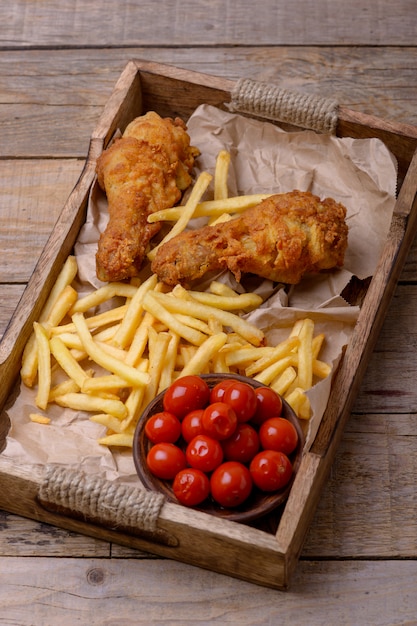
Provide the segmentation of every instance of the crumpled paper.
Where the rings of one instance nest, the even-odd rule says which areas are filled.
[[[273,344],[288,336],[288,326],[298,318],[311,317],[315,322],[316,333],[325,332],[326,341],[320,358],[336,366],[348,341],[358,315],[358,308],[349,305],[340,295],[353,275],[363,280],[373,274],[387,236],[395,202],[397,172],[395,159],[380,140],[341,138],[304,131],[288,133],[270,123],[251,119],[206,105],[200,105],[188,121],[188,130],[193,144],[199,147],[201,154],[197,161],[195,171],[207,170],[213,173],[217,154],[223,148],[232,153],[229,186],[230,195],[257,193],[280,193],[297,189],[314,193],[321,197],[329,196],[346,205],[349,240],[343,269],[306,278],[298,285],[275,292],[270,281],[261,281],[254,286],[267,300],[259,309],[246,316],[265,332],[268,342]],[[111,481],[137,482],[131,451],[110,450],[98,444],[97,439],[104,434],[103,427],[90,421],[87,414],[72,412],[53,405],[48,410],[52,423],[46,426],[30,422],[28,414],[35,411],[34,392],[22,386],[7,411],[12,423],[3,454],[21,463],[39,465],[62,463],[89,473],[97,473]],[[79,267],[80,290],[84,293],[102,285],[95,275],[95,255],[98,237],[108,220],[106,200],[98,185],[93,185],[86,222],[79,235],[75,250]],[[306,447],[311,446],[327,403],[331,381],[329,377],[308,391],[314,414],[308,423]],[[218,278],[238,287],[228,272]]]

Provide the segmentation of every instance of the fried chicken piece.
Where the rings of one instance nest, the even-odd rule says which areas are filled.
[[[130,122],[121,139],[116,139],[112,145],[102,153],[97,162],[97,176],[100,187],[105,191],[108,201],[109,221],[105,231],[100,236],[96,258],[96,276],[103,281],[118,281],[138,275],[144,259],[150,239],[160,230],[160,224],[148,224],[147,219],[149,213],[174,206],[181,198],[182,192],[191,184],[190,172],[199,151],[190,145],[190,139],[187,133],[185,124],[179,119],[162,118],[153,111]]]
[[[330,198],[322,200],[309,192],[295,191],[271,196],[252,209],[248,209],[244,214],[227,222],[181,233],[161,246],[152,264],[152,270],[162,282],[172,286],[176,284],[188,285],[208,272],[229,269],[239,283],[242,273],[249,273],[278,282],[296,285],[304,275],[342,266],[347,245],[348,228],[345,221],[346,211],[344,206]]]

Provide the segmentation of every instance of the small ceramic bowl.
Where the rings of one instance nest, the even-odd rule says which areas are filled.
[[[288,497],[294,478],[300,464],[304,442],[304,435],[297,416],[288,403],[283,398],[283,405],[282,416],[289,420],[296,428],[299,440],[296,450],[289,456],[293,466],[293,475],[289,483],[283,489],[270,493],[262,492],[255,487],[249,498],[241,505],[235,508],[223,508],[211,499],[208,499],[201,504],[193,508],[216,516],[225,519],[242,522],[248,522],[261,517],[283,504]],[[146,436],[144,431],[147,420],[154,414],[163,411],[163,402],[164,392],[162,392],[149,404],[139,419],[135,432],[133,446],[133,457],[137,473],[141,481],[146,488],[163,493],[168,501],[179,504],[172,490],[172,481],[161,480],[151,473],[146,462],[147,453],[152,445]],[[235,379],[249,384],[254,388],[264,386],[260,383],[250,378],[233,374],[209,374],[201,376],[211,388],[226,378]]]

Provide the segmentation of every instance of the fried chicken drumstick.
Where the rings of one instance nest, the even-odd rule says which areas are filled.
[[[148,224],[147,217],[152,212],[171,207],[181,199],[182,192],[191,184],[190,172],[199,151],[190,145],[190,140],[184,123],[179,119],[162,118],[153,111],[130,122],[121,139],[116,139],[111,146],[102,153],[97,162],[97,174],[100,187],[105,191],[108,201],[109,221],[105,231],[100,236],[96,258],[96,276],[103,281],[116,281],[136,276],[140,270],[150,239],[160,230],[160,224]]]
[[[323,200],[308,192],[293,191],[269,197],[258,205],[230,221],[181,233],[161,246],[152,264],[152,270],[162,282],[172,286],[178,283],[185,286],[202,277],[206,272],[229,269],[239,282],[243,273],[251,273],[278,282],[289,284],[297,284],[304,275],[342,266],[347,245],[348,229],[345,220],[346,208],[329,197]]]

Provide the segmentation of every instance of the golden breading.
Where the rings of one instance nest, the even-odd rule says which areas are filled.
[[[330,198],[322,200],[309,192],[296,191],[271,196],[252,209],[248,209],[244,214],[227,222],[182,233],[161,246],[152,264],[152,271],[157,274],[159,279],[169,285],[181,284],[186,285],[204,276],[205,272],[229,269],[239,282],[243,273],[251,273],[277,282],[297,284],[304,275],[342,266],[347,245],[348,228],[345,221],[346,211],[344,206]]]
[[[122,138],[116,140],[97,160],[97,174],[99,184],[106,194],[108,202],[109,221],[105,231],[100,237],[96,257],[96,270],[98,278],[103,281],[118,281],[138,275],[150,240],[160,229],[160,224],[148,224],[147,218],[150,213],[171,207],[181,198],[182,191],[191,184],[190,171],[198,151],[190,145],[190,140],[184,124],[181,120],[162,119],[155,112],[151,112],[133,121],[127,128]]]

